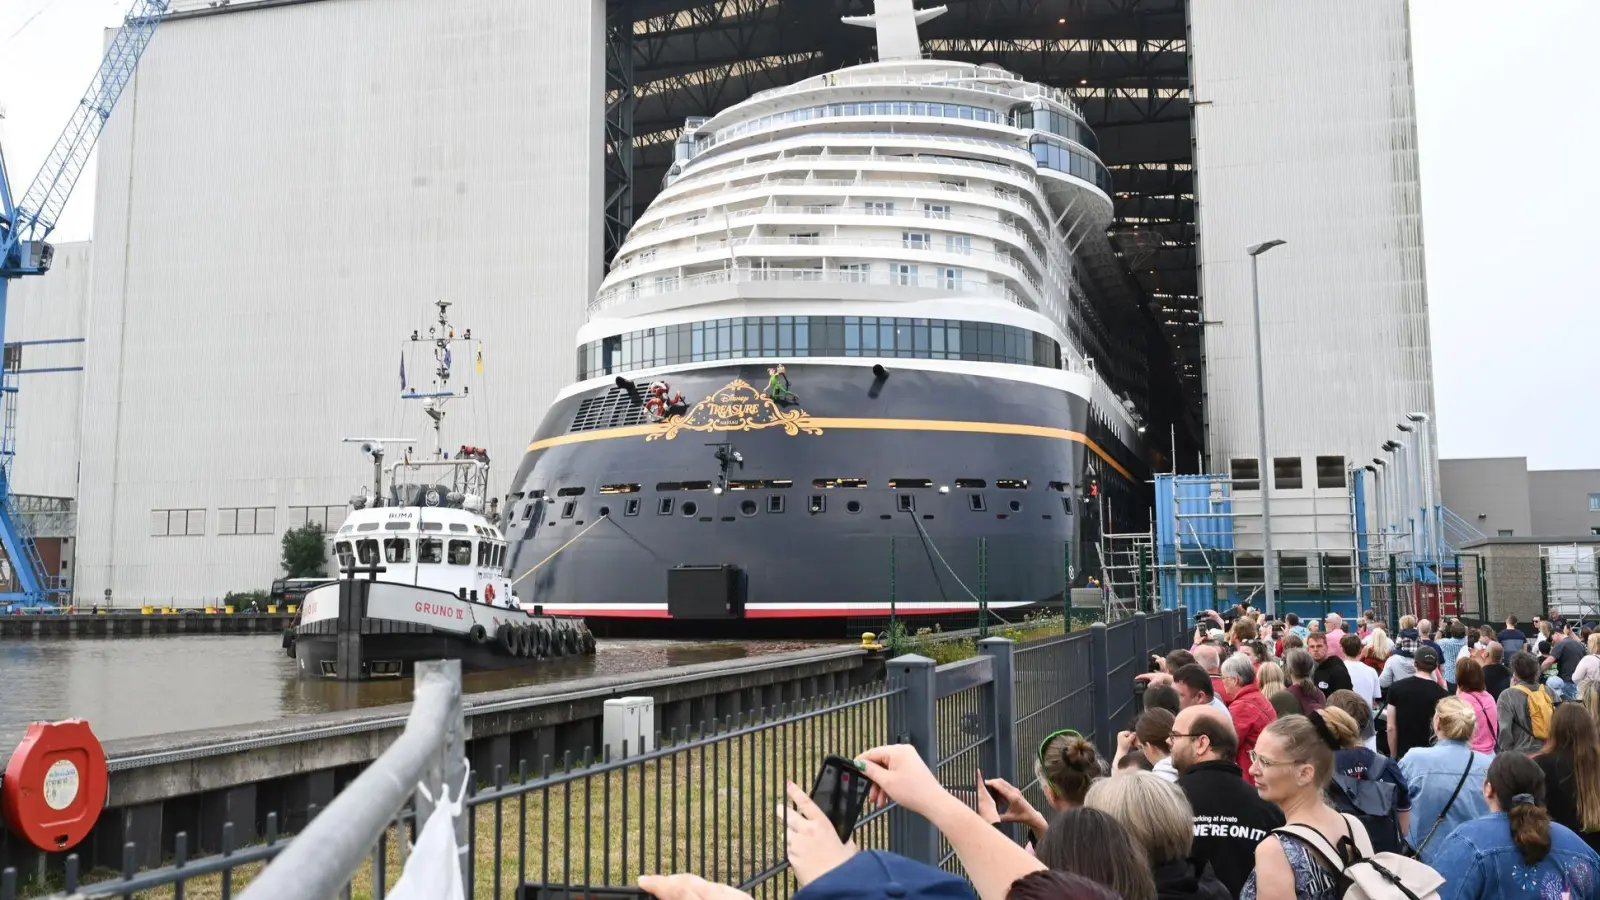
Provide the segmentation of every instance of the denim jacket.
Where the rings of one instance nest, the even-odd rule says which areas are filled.
[[[1419,846],[1433,828],[1468,766],[1468,758],[1473,759],[1467,777],[1444,819],[1420,855],[1422,861],[1437,868],[1434,862],[1446,837],[1459,825],[1489,813],[1482,793],[1484,779],[1492,759],[1490,755],[1472,752],[1466,742],[1441,740],[1434,746],[1412,748],[1400,762],[1400,770],[1408,786],[1411,802],[1409,843],[1414,847]]]
[[[1440,900],[1600,900],[1600,856],[1568,828],[1551,823],[1551,852],[1535,866],[1524,865],[1521,852],[1512,841],[1508,820],[1505,813],[1497,813],[1463,824],[1443,840],[1436,856],[1430,863],[1447,881],[1439,892]]]

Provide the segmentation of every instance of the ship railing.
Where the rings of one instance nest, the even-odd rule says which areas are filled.
[[[1026,309],[1040,311],[1036,304],[1003,284],[937,277],[929,272],[910,273],[866,272],[808,267],[804,268],[765,268],[733,267],[689,275],[662,277],[653,282],[618,285],[599,293],[588,308],[591,315],[623,304],[712,285],[735,283],[772,283],[777,282],[847,284],[926,288],[959,293],[997,297]]]
[[[725,213],[708,213],[705,219],[647,232],[658,249],[663,249],[659,243],[677,237],[679,233],[715,231],[719,222],[734,222],[761,216],[840,216],[864,220],[890,218],[929,223],[927,227],[949,229],[943,222],[959,222],[974,223],[998,229],[1021,238],[1043,266],[1049,259],[1049,253],[1030,231],[998,218],[999,212],[991,216],[949,212],[935,213],[919,208],[869,210],[863,207],[842,207],[817,204],[798,206],[764,206],[732,210]],[[636,251],[631,248],[627,258],[612,266],[611,272],[623,271],[653,260],[639,251],[647,252],[647,246]]]
[[[952,68],[909,70],[886,73],[881,69],[858,73],[845,70],[762,91],[752,95],[751,100],[763,100],[834,87],[851,87],[885,85],[956,87],[1017,99],[1047,99],[1062,106],[1081,119],[1083,115],[1080,107],[1063,91],[1030,81],[1015,73],[1004,69],[951,62]],[[1016,86],[1009,89],[984,83],[999,80]]]
[[[792,235],[726,238],[698,243],[692,250],[697,251],[760,246],[796,246],[897,248],[920,254],[940,255],[940,260],[949,257],[983,260],[1008,270],[1012,277],[1041,294],[1045,292],[1042,283],[1024,262],[1009,254],[996,251],[968,248],[958,250],[943,248],[931,242],[910,241],[903,239],[881,239],[846,236],[836,240],[822,236],[803,242],[797,242]],[[936,265],[957,266],[955,262],[936,261]],[[893,260],[899,262],[910,260]]]

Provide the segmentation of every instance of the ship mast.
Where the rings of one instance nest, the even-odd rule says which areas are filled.
[[[434,382],[432,391],[420,392],[403,384],[402,399],[421,400],[423,410],[433,422],[433,460],[446,459],[445,445],[441,434],[447,401],[470,394],[470,387],[464,386],[458,394],[450,388],[453,365],[452,344],[467,343],[470,350],[471,332],[468,328],[459,339],[448,319],[448,312],[451,302],[447,300],[437,300],[438,314],[437,324],[428,327],[426,339],[415,330],[411,337],[412,343],[430,343],[435,362],[433,374]]]

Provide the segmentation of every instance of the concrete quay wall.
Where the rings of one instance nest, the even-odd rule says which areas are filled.
[[[402,705],[301,717],[252,725],[110,741],[105,746],[111,769],[108,803],[91,835],[74,850],[86,864],[120,867],[125,843],[135,843],[139,867],[153,867],[172,857],[177,832],[187,832],[190,856],[222,851],[223,824],[232,822],[235,846],[252,842],[265,832],[267,814],[277,813],[280,834],[302,828],[313,806],[323,807],[399,735],[410,705]],[[621,676],[607,676],[469,695],[466,701],[467,752],[480,782],[491,782],[496,765],[513,777],[520,760],[536,771],[547,755],[555,766],[567,752],[577,761],[587,749],[601,752],[604,701],[620,696],[654,697],[657,731],[682,733],[707,723],[871,683],[885,677],[882,657],[855,647],[817,649]],[[46,862],[9,834],[0,835],[0,864],[30,872]]]
[[[65,637],[128,637],[185,634],[226,634],[281,633],[296,617],[288,613],[195,613],[111,614],[49,614],[0,616],[0,638]]]

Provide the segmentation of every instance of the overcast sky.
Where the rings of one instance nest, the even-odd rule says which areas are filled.
[[[1509,6],[1501,0],[1411,0],[1437,407],[1442,456],[1527,456],[1533,468],[1600,468],[1600,309],[1591,292],[1600,281],[1594,210],[1600,207],[1600,184],[1592,177],[1593,153],[1600,144],[1600,127],[1586,98],[1593,67],[1591,37],[1600,32],[1600,0],[1541,0]],[[0,0],[0,130],[14,191],[23,191],[98,64],[105,26],[117,23],[130,0]],[[60,241],[91,237],[93,173],[90,169],[54,235]]]

